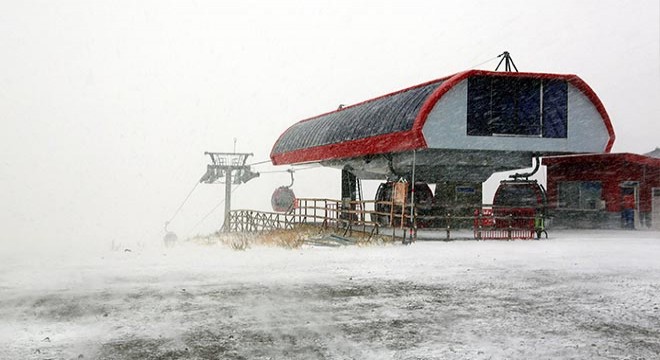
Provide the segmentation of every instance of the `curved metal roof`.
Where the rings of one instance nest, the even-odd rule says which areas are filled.
[[[276,143],[273,149],[273,154],[279,154],[307,148],[367,138],[391,133],[411,130],[419,111],[430,94],[442,84],[442,79],[433,82],[413,87],[397,93],[391,94],[372,100],[299,122],[288,129]]]
[[[471,70],[434,80],[334,111],[303,120],[290,127],[281,135],[272,148],[271,159],[274,165],[293,164],[369,156],[379,154],[425,149],[427,145],[422,130],[429,114],[441,97],[460,82],[472,76],[486,75],[508,77],[526,77],[542,79],[562,79],[568,81],[586,95],[595,106],[605,123],[610,139],[605,151],[609,152],[614,140],[614,134],[609,118],[602,104],[591,88],[577,76],[571,75],[529,73],[494,72],[478,70]]]

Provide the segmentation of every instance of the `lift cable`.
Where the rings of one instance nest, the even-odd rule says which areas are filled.
[[[473,69],[485,64],[494,60],[498,58],[501,55],[498,55],[480,63],[472,66],[467,69]]]
[[[248,166],[253,166],[267,163],[271,162],[270,158],[269,160],[262,161],[249,164],[245,165]]]
[[[316,168],[321,167],[321,165],[317,165],[315,166],[311,166],[303,168],[293,169],[292,168],[283,170],[259,171],[260,174],[279,173],[286,173],[295,172],[313,169]]]
[[[289,171],[286,170],[274,170],[270,171],[261,171],[258,173],[262,174],[279,173],[284,173]]]
[[[198,222],[186,233],[190,234],[200,225],[212,214],[225,202],[225,199],[223,199],[214,207]],[[234,187],[231,191],[232,194],[242,183]]]
[[[165,222],[165,230],[168,231],[167,228],[168,224],[172,222],[179,213],[182,208],[188,200],[200,182],[198,181],[197,181],[194,186],[187,195],[183,201],[177,209],[169,220]]]
[[[322,167],[322,165],[320,164],[316,164],[306,167],[302,168],[294,169],[294,171],[300,171],[312,169],[320,167]]]
[[[260,174],[269,173],[289,173],[293,176],[293,172],[307,170],[319,167],[322,165],[318,164],[303,168],[295,169],[276,170],[270,171],[263,171],[259,172]],[[200,225],[224,203],[226,199],[223,199],[213,208],[197,223],[187,232],[190,234]],[[166,226],[174,219],[200,182],[197,182],[193,188],[184,200],[170,220],[166,222]],[[231,190],[231,194],[232,193],[243,183],[239,184]],[[253,164],[254,165],[264,163],[270,161],[270,160]]]

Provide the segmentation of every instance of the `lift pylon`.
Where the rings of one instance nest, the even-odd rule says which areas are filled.
[[[225,183],[225,205],[224,222],[222,228],[223,231],[231,231],[231,226],[230,212],[231,210],[231,185],[244,183],[254,178],[259,176],[260,173],[252,172],[250,166],[245,164],[248,157],[254,155],[251,153],[239,153],[205,152],[205,155],[209,155],[211,159],[211,163],[207,165],[207,172],[200,178],[200,182],[210,184]]]

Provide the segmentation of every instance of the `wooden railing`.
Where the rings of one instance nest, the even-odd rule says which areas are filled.
[[[297,224],[304,222],[294,214],[274,212],[266,212],[251,210],[234,210],[230,212],[231,222],[230,220],[231,227],[230,231],[237,232],[256,232],[277,229],[291,229]]]
[[[373,236],[382,232],[384,227],[392,231],[387,234],[381,234],[408,241],[416,239],[418,227],[426,228],[442,232],[446,241],[456,237],[467,228],[472,228],[474,239],[528,239],[538,235],[538,231],[544,231],[544,218],[540,218],[533,209],[524,209],[499,207],[495,208],[491,205],[484,205],[477,207],[428,208],[414,207],[411,214],[411,205],[397,205],[390,201],[347,201],[319,198],[299,198],[294,209],[287,213],[246,210],[231,210],[231,231],[240,232],[257,232],[278,229],[291,229],[300,224],[312,224],[335,230],[349,236],[355,231]],[[377,207],[388,211],[377,211]]]
[[[230,231],[241,232],[255,232],[279,229],[290,229],[299,224],[313,224],[328,228],[332,228],[352,237],[354,231],[371,235],[378,235],[381,224],[375,220],[375,216],[388,216],[390,220],[388,226],[392,224],[392,219],[397,215],[404,219],[401,214],[395,214],[392,202],[362,201],[355,201],[343,202],[338,200],[319,198],[299,198],[294,209],[287,213],[246,210],[231,210],[230,215]],[[390,212],[378,212],[374,209],[377,203],[383,203],[390,206]]]

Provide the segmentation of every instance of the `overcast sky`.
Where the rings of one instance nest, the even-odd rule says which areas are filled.
[[[302,119],[383,94],[474,67],[493,70],[497,64],[495,56],[508,49],[520,71],[576,73],[596,91],[610,115],[617,137],[613,151],[645,153],[660,145],[660,12],[658,0],[614,1],[233,1],[79,1],[2,1],[0,9],[0,204],[1,243],[61,243],[158,242],[163,237],[163,226],[205,170],[204,151],[231,151],[236,137],[238,151],[254,152],[253,161],[265,161],[275,140],[289,126]],[[194,227],[224,196],[222,185],[200,185],[170,227],[181,235],[215,230],[221,225],[222,207],[200,226]],[[287,174],[265,174],[234,191],[234,208],[268,209],[272,190],[289,182]],[[297,172],[294,190],[302,197],[339,197],[339,171],[317,169]],[[259,170],[273,170],[268,164]]]

